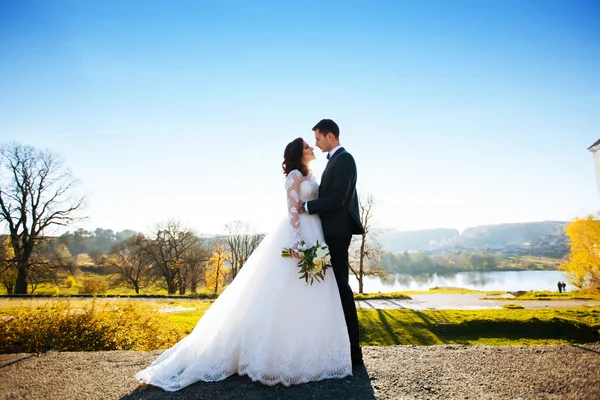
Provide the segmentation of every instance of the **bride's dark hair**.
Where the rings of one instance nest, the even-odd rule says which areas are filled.
[[[309,173],[308,167],[302,162],[303,155],[304,141],[301,137],[295,139],[286,146],[284,153],[284,160],[282,164],[283,173],[285,177],[292,171],[296,169],[300,171],[306,177]]]

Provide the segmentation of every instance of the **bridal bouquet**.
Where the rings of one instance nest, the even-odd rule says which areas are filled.
[[[306,283],[312,285],[315,279],[318,282],[323,280],[325,275],[326,270],[330,267],[330,258],[329,249],[326,244],[322,244],[317,241],[311,248],[307,247],[304,242],[301,242],[296,252],[300,254],[301,258],[297,264],[300,269],[300,279],[305,279]],[[282,251],[282,257],[287,258],[292,258],[292,254],[291,249],[284,248]]]

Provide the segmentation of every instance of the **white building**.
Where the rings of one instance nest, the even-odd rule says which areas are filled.
[[[598,140],[592,145],[587,149],[593,153],[596,173],[597,183],[599,194],[600,196],[600,140]]]

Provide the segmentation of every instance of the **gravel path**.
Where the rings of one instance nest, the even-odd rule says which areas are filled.
[[[65,353],[51,352],[39,356],[24,354],[0,355],[0,399],[46,399],[50,400],[89,399],[208,399],[212,400],[229,399],[269,400],[273,399],[327,399],[336,400],[365,399],[565,399],[600,399],[600,342],[581,346],[503,347],[448,345],[424,347],[402,346],[365,348],[365,367],[355,368],[353,377],[340,380],[330,380],[289,387],[268,387],[254,383],[246,378],[235,376],[218,383],[197,383],[179,392],[170,393],[148,386],[138,386],[133,378],[134,374],[152,361],[160,352],[143,353],[130,351]]]

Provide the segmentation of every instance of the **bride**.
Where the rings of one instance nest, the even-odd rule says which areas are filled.
[[[156,386],[168,391],[176,391],[198,381],[212,382],[222,380],[236,373],[268,385],[282,384],[286,386],[331,378],[341,378],[352,374],[349,338],[335,278],[331,270],[326,273],[324,281],[308,285],[299,277],[298,260],[280,257],[282,248],[297,248],[302,240],[310,247],[315,241],[324,242],[319,216],[298,212],[302,203],[317,198],[318,184],[310,172],[308,164],[316,158],[311,146],[300,137],[286,145],[282,166],[287,194],[288,216],[275,231],[267,235],[245,264],[238,275],[206,312],[190,334],[158,357],[150,366],[135,375],[139,382]]]

